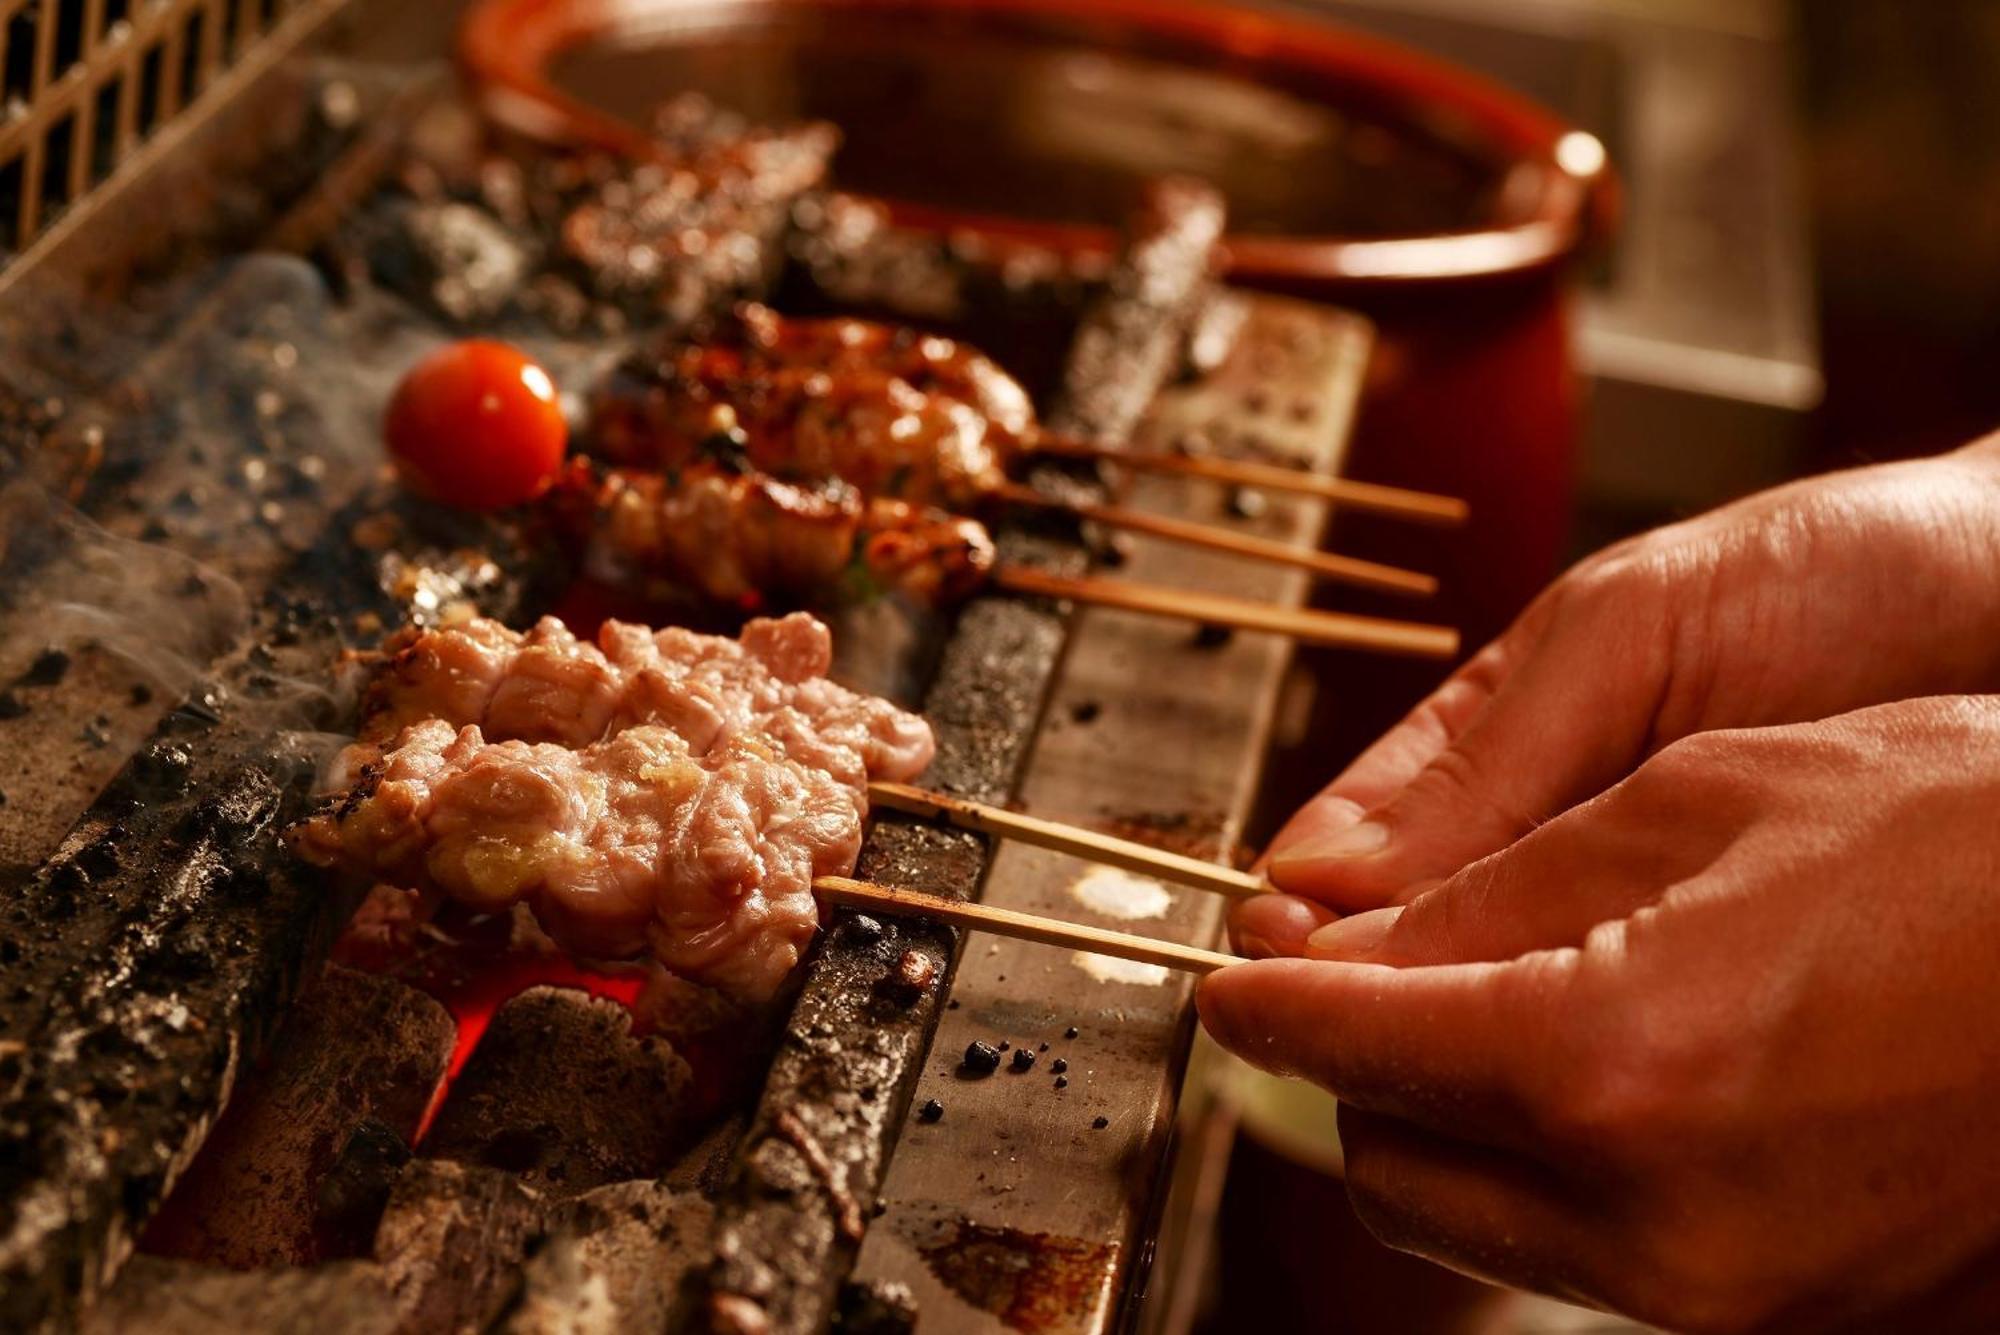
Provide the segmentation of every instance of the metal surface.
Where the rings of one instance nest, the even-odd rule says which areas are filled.
[[[1091,1332],[1117,1327],[1142,1282],[1192,1016],[1189,982],[1179,974],[971,935],[915,1097],[943,1104],[941,1119],[906,1124],[882,1192],[887,1212],[871,1227],[855,1272],[862,1284],[905,1283],[916,1293],[929,1329]],[[1255,635],[1212,646],[1185,627],[1095,610],[1081,613],[1018,800],[1026,811],[1161,842],[1199,856],[1229,859],[1256,786],[1288,649]],[[1318,307],[1258,297],[1230,362],[1201,382],[1169,388],[1151,407],[1140,434],[1157,442],[1243,420],[1251,397],[1267,405],[1266,431],[1287,450],[1332,468],[1343,447],[1369,339],[1362,323]],[[997,851],[984,902],[1205,945],[1215,940],[1224,902],[1013,844]],[[1296,603],[1306,591],[1298,574],[1235,564],[1141,543],[1126,569],[1135,577]],[[959,1068],[959,1054],[973,1041],[1006,1042],[1037,1053],[1030,1070],[973,1077]],[[1140,504],[1209,518],[1218,493],[1154,478],[1134,490]],[[1325,514],[1318,501],[1273,503],[1258,530],[1302,543],[1315,540]],[[1060,1089],[1052,1062],[1067,1063]]]

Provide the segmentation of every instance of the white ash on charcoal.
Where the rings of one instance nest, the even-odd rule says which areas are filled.
[[[100,1304],[79,1324],[80,1335],[210,1335],[226,1329],[262,1335],[317,1335],[334,1330],[346,1335],[394,1335],[408,1329],[390,1295],[382,1269],[366,1262],[347,1261],[314,1268],[244,1271],[140,1255],[127,1264]]]
[[[398,1329],[414,1332],[486,1330],[520,1293],[522,1263],[543,1234],[543,1197],[510,1173],[456,1162],[420,1160],[409,1163],[395,1182],[376,1237],[375,1251],[399,1317]]]
[[[513,1334],[678,1329],[688,1274],[702,1260],[712,1208],[700,1197],[645,1180],[611,1184],[555,1201],[502,1172],[457,1163],[419,1160],[408,1166],[395,1188],[376,1240],[376,1256],[404,1331],[494,1330]]]
[[[685,1281],[704,1260],[713,1211],[706,1202],[651,1181],[632,1181],[601,1187],[550,1210],[547,1240],[527,1263],[518,1299],[495,1329],[503,1335],[605,1335],[629,1331],[660,1331],[673,1328],[685,1301]]]
[[[220,1328],[302,1335],[390,1335],[475,1330],[517,1335],[587,1335],[680,1328],[688,1275],[702,1261],[713,1210],[702,1198],[649,1180],[619,1182],[556,1202],[520,1186],[504,1173],[455,1164],[416,1162],[401,1172],[373,1243],[374,1259],[339,1260],[312,1266],[240,1270],[145,1255],[134,1258],[80,1327],[84,1335],[209,1335]]]
[[[455,327],[539,328],[565,334],[618,335],[629,322],[684,327],[771,287],[785,258],[782,243],[794,199],[823,182],[838,133],[824,123],[759,127],[694,95],[683,95],[661,109],[648,151],[623,160],[606,154],[540,154],[522,161],[493,154],[475,136],[459,132],[413,137],[413,155],[398,172],[399,189],[373,199],[347,227],[340,248],[382,283]]]
[[[630,1016],[621,1005],[567,988],[536,987],[503,1003],[457,1078],[421,1149],[426,1157],[476,1163],[513,1172],[549,1196],[571,1195],[622,1180],[657,1177],[667,1170],[692,1133],[693,1076],[687,1063],[663,1039],[634,1035]]]
[[[240,1268],[306,1264],[341,1252],[329,1233],[353,1226],[352,1218],[325,1220],[324,1191],[348,1149],[350,1179],[371,1145],[389,1155],[412,1139],[453,1050],[454,1026],[441,1005],[402,984],[333,966],[301,996],[274,1042],[271,1059],[241,1080],[228,1108],[142,1239],[148,1252]]]

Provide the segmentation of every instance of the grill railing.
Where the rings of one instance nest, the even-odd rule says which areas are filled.
[[[24,251],[66,210],[74,207],[130,160],[157,131],[195,104],[223,73],[261,45],[296,11],[316,8],[312,0],[0,0],[0,268]]]

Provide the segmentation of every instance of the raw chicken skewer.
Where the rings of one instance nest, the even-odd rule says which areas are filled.
[[[927,766],[933,743],[921,720],[826,680],[831,636],[808,615],[752,622],[739,640],[608,622],[594,642],[579,640],[551,619],[522,634],[485,620],[398,636],[368,689],[363,736],[342,758],[346,791],[289,836],[306,859],[493,913],[524,902],[559,945],[586,957],[621,958],[648,953],[672,971],[752,1001],[773,995],[808,948],[818,922],[814,896],[840,885],[855,893],[896,893],[843,880],[858,854],[871,780],[892,785]],[[1056,923],[1032,939],[1105,943]],[[952,811],[968,805],[898,785],[896,803],[907,808],[914,793]],[[1073,847],[1088,854],[1103,838],[1077,830]],[[1148,869],[1146,856],[1126,854],[1106,860]]]

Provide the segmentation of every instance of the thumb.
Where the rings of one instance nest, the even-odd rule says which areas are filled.
[[[1404,785],[1358,820],[1282,847],[1271,858],[1269,877],[1281,890],[1337,905],[1388,904],[1405,897],[1412,887],[1452,876],[1467,865],[1511,844],[1531,829],[1621,779],[1644,757],[1669,675],[1670,622],[1663,600],[1606,595],[1597,582],[1585,582],[1583,592],[1559,588],[1544,631],[1529,642],[1478,713]]]

